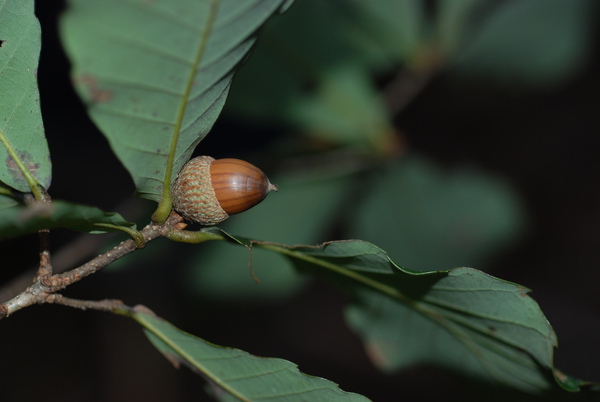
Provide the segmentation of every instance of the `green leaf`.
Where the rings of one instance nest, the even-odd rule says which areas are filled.
[[[297,126],[314,136],[339,144],[380,149],[388,147],[393,127],[372,76],[373,70],[385,71],[415,52],[421,31],[421,6],[412,1],[382,1],[372,2],[349,0],[331,1],[306,0],[297,3],[287,14],[267,24],[255,52],[237,77],[227,109],[239,116],[257,120],[280,121]]]
[[[39,23],[34,14],[34,0],[5,2],[0,3],[0,165],[7,167],[0,170],[0,181],[21,192],[30,192],[38,183],[45,188],[49,187],[51,180],[51,165],[48,147],[44,133],[37,82],[37,71],[41,42],[41,32]],[[26,178],[22,170],[31,176]]]
[[[553,349],[556,345],[556,336],[534,301],[526,295],[528,290],[513,284],[506,283],[469,268],[458,268],[450,271],[448,276],[438,281],[427,291],[427,295],[405,304],[398,303],[376,292],[369,291],[359,292],[357,302],[347,310],[347,317],[352,328],[360,334],[371,359],[382,369],[391,371],[417,364],[429,363],[444,366],[477,378],[498,382],[529,392],[537,392],[551,388],[552,384],[548,380],[548,369],[552,367]],[[402,341],[392,343],[395,338]]]
[[[462,43],[469,40],[469,29],[474,22],[472,18],[473,15],[481,15],[482,10],[489,9],[492,5],[489,0],[440,0],[437,2],[436,17],[434,27],[436,46],[440,46],[443,50],[445,55],[452,55]]]
[[[591,381],[587,381],[566,375],[559,370],[555,369],[554,372],[555,379],[560,386],[564,389],[571,392],[587,391],[596,393],[600,392],[600,383]]]
[[[18,203],[18,202],[12,198],[1,195],[0,196],[0,210],[8,208],[11,208],[19,204]]]
[[[344,24],[346,28],[343,33],[350,44],[356,46],[356,51],[360,52],[369,65],[378,70],[382,69],[395,68],[399,62],[409,63],[422,49],[426,41],[427,30],[426,7],[422,0],[382,0],[374,1],[352,0],[344,0],[344,7],[352,6],[355,10],[354,14],[344,16],[349,21]]]
[[[0,185],[0,210],[18,205],[18,201],[13,197],[13,194],[11,190],[7,188]]]
[[[119,231],[123,231],[134,237],[137,233],[135,224],[127,221],[117,213],[104,212],[95,207],[80,205],[59,201],[54,201],[50,203],[36,203],[26,206],[17,206],[0,210],[0,239],[16,237],[43,229],[49,229],[62,227],[95,234]]]
[[[73,75],[78,92],[88,107],[90,115],[108,139],[114,151],[133,177],[138,192],[141,197],[164,202],[164,211],[170,211],[170,183],[185,162],[189,159],[197,144],[206,136],[223,107],[233,75],[252,47],[256,32],[266,20],[283,6],[289,6],[289,0],[227,0],[217,1],[176,0],[165,2],[106,0],[70,0],[69,8],[61,22],[63,41],[74,66]]]
[[[459,266],[484,266],[491,256],[515,242],[524,229],[524,213],[517,195],[502,178],[493,176],[472,167],[464,166],[447,171],[425,158],[413,154],[382,166],[371,179],[369,190],[354,211],[355,215],[349,223],[349,237],[366,240],[388,251],[391,258],[402,262],[403,266],[416,270],[447,269]]]
[[[356,298],[347,312],[348,322],[362,337],[369,355],[375,364],[384,370],[393,371],[412,365],[427,363],[445,366],[480,379],[501,383],[527,392],[541,392],[557,385],[552,379],[554,347],[558,344],[555,333],[537,304],[528,294],[529,290],[519,285],[498,279],[477,270],[465,267],[444,271],[417,272],[402,268],[394,263],[383,250],[367,242],[357,240],[325,243],[319,246],[283,246],[278,244],[254,242],[254,246],[259,246],[286,255],[302,270],[329,277],[351,290]],[[247,244],[248,239],[235,238]]]
[[[241,350],[216,346],[182,331],[160,318],[146,314],[137,313],[132,317],[145,328],[145,333],[156,348],[175,364],[183,363],[202,375],[208,380],[219,400],[231,400],[235,397],[240,400],[251,401],[266,399],[274,401],[335,401],[339,400],[350,401],[368,401],[368,399],[360,395],[342,391],[336,384],[321,378],[308,376],[299,372],[296,365],[288,361],[280,359],[255,357]]]
[[[511,84],[548,85],[556,84],[578,71],[589,56],[591,49],[593,13],[596,2],[592,0],[574,0],[566,2],[561,0],[530,0],[501,2],[491,9],[487,18],[483,19],[464,35],[461,44],[456,47],[456,53],[449,63],[457,72],[467,75],[494,79]],[[450,6],[463,2],[450,0],[445,2]],[[481,16],[474,14],[473,18]],[[462,26],[468,25],[463,21]]]

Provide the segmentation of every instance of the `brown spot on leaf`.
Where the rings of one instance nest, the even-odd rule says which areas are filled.
[[[6,41],[7,40],[0,40],[0,48],[3,47]]]
[[[26,167],[31,173],[35,177],[37,177],[37,173],[40,167],[39,163],[34,162],[32,155],[26,152],[19,152],[18,155],[20,160],[24,163]],[[17,181],[25,181],[23,174],[12,157],[8,155],[5,161],[5,166],[7,166],[9,172],[13,178]]]
[[[91,75],[87,74],[83,74],[77,78],[76,77],[75,83],[77,86],[81,86],[85,87],[88,93],[91,102],[96,103],[104,103],[109,101],[112,99],[113,93],[108,90],[100,88],[97,79]]]
[[[518,286],[517,288],[519,291],[519,296],[524,298],[528,296],[528,294],[529,290],[523,287]]]

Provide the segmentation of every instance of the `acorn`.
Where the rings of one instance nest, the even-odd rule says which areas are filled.
[[[249,209],[261,202],[271,191],[278,191],[277,185],[271,184],[265,173],[255,166],[243,160],[229,158],[216,160],[209,156],[199,156],[192,159],[185,164],[174,182],[172,188],[173,208],[187,220],[206,226],[211,226],[221,223],[231,215],[239,213]]]

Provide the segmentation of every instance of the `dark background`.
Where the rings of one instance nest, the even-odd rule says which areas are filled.
[[[546,91],[516,92],[496,91],[438,76],[397,119],[410,148],[430,156],[448,167],[467,162],[506,176],[517,188],[529,213],[530,229],[525,239],[493,262],[493,275],[528,286],[558,334],[559,347],[555,355],[556,366],[573,376],[600,381],[600,246],[599,131],[600,58],[596,52],[583,72],[561,87]],[[380,375],[368,361],[358,338],[346,328],[341,315],[347,296],[325,282],[317,281],[295,299],[270,306],[260,305],[194,304],[179,295],[181,271],[164,272],[157,263],[117,274],[97,274],[68,289],[67,295],[89,299],[120,298],[130,305],[145,304],[183,329],[215,343],[241,348],[255,355],[281,357],[297,363],[303,372],[328,378],[345,389],[361,393],[377,401],[414,400],[437,400],[449,395],[458,400],[504,400],[510,396],[475,384],[438,369],[419,367],[392,375]],[[210,400],[204,396],[204,381],[186,369],[176,370],[151,346],[135,322],[105,313],[76,311],[65,307],[46,305],[29,307],[0,323],[0,399],[8,401],[163,401]],[[56,26],[63,2],[37,2],[37,12],[43,28],[43,47],[39,72],[42,110],[53,162],[52,197],[87,204],[136,216],[135,211],[151,211],[152,203],[145,201],[123,201],[123,195],[133,194],[133,183],[89,118],[70,85],[69,64],[59,44]],[[37,263],[36,235],[0,244],[1,282],[10,281]],[[203,146],[208,152],[232,146],[231,136],[222,144],[217,133],[238,126],[237,121],[219,121]],[[52,233],[53,253],[80,236],[70,232],[57,230]],[[510,395],[513,400],[530,400],[525,394]],[[167,255],[165,261],[176,260],[178,255]]]

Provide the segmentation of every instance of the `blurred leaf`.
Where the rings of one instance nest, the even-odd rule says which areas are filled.
[[[600,383],[591,381],[587,381],[572,377],[567,375],[556,369],[554,371],[555,379],[561,387],[566,390],[572,392],[587,391],[596,393],[600,392]]]
[[[265,399],[276,401],[368,401],[368,399],[358,394],[344,392],[335,384],[327,380],[302,374],[293,363],[280,359],[255,357],[241,350],[216,346],[180,330],[164,320],[147,314],[137,313],[132,317],[145,328],[144,332],[156,348],[172,362],[177,365],[182,363],[207,378],[218,400],[236,400],[255,401]]]
[[[8,195],[0,194],[0,210],[13,207],[17,205],[18,205],[18,201]],[[0,185],[0,189],[2,188]]]
[[[337,215],[337,209],[342,202],[351,184],[352,177],[348,176],[306,180],[301,182],[296,181],[289,175],[273,179],[280,187],[280,191],[272,194],[260,205],[242,214],[233,216],[221,226],[229,232],[250,235],[260,238],[273,238],[289,244],[309,244],[321,241],[330,223]],[[197,248],[195,255],[186,259],[186,268],[189,273],[186,283],[193,293],[214,299],[239,301],[243,300],[257,302],[292,297],[305,282],[306,278],[299,276],[296,272],[280,255],[255,248],[250,253],[247,249],[237,248],[218,242],[212,242]],[[248,266],[249,262],[260,283],[258,285],[252,277]]]
[[[388,144],[393,129],[386,109],[379,98],[378,90],[372,78],[372,72],[389,69],[403,57],[416,51],[420,36],[422,12],[421,6],[413,1],[360,2],[353,0],[322,1],[318,0],[305,0],[298,3],[284,16],[267,24],[257,49],[236,79],[228,105],[228,110],[246,118],[282,122],[296,125],[313,136],[337,143],[382,149]],[[400,37],[410,32],[408,38]]]
[[[453,55],[462,42],[468,41],[470,32],[471,25],[476,24],[472,17],[475,15],[482,17],[478,12],[483,8],[491,8],[493,1],[487,0],[437,0],[436,5],[437,6],[435,23],[435,39],[437,43],[444,51],[445,55]]]
[[[195,147],[207,134],[223,107],[233,74],[254,43],[256,30],[283,5],[289,6],[289,0],[237,0],[209,1],[180,0],[164,2],[105,0],[69,0],[70,7],[62,20],[62,38],[74,66],[73,76],[78,92],[87,105],[93,119],[107,137],[114,151],[133,177],[140,196],[156,201],[160,201],[164,183],[168,186],[181,167],[190,157]]]
[[[41,45],[41,33],[39,23],[34,14],[34,0],[3,2],[0,6],[0,162],[6,169],[0,169],[0,181],[21,192],[31,192],[30,185],[26,180],[14,159],[8,152],[8,147],[12,148],[23,165],[43,187],[49,188],[51,180],[51,163],[42,120],[37,82],[37,70]]]
[[[131,235],[136,229],[136,224],[127,221],[117,213],[104,212],[95,207],[80,205],[59,201],[54,201],[50,204],[46,203],[35,203],[28,206],[17,206],[0,210],[0,239],[16,237],[29,233],[33,233],[41,229],[66,228],[96,234],[109,232],[124,231]]]
[[[382,141],[385,145],[394,133],[385,107],[369,76],[363,71],[349,64],[335,69],[330,68],[321,75],[321,84],[316,91],[315,96],[307,96],[299,97],[287,111],[292,121],[320,139],[336,144],[345,145],[366,145],[372,148],[380,148]]]
[[[566,2],[561,0],[496,1],[495,8],[470,31],[468,37],[463,37],[463,42],[450,62],[450,66],[460,73],[478,77],[492,78],[505,83],[542,85],[555,84],[577,71],[588,58],[591,47],[592,12],[597,3],[591,0],[573,0]],[[461,3],[449,0],[446,4]],[[474,18],[481,17],[475,13]]]
[[[524,214],[517,197],[510,187],[500,179],[469,168],[456,169],[450,173],[445,172],[426,159],[412,156],[383,167],[373,180],[364,200],[355,210],[354,219],[349,222],[349,237],[363,239],[374,243],[387,250],[392,258],[402,261],[404,266],[417,270],[445,269],[458,266],[477,266],[486,262],[490,255],[512,244],[523,231]]]
[[[394,68],[401,62],[409,63],[420,51],[425,42],[427,32],[425,3],[421,0],[382,0],[366,2],[362,0],[345,0],[343,5],[338,9],[348,9],[355,12],[344,15],[344,30],[343,34],[359,55],[354,57],[363,57],[367,65],[380,71]]]
[[[422,273],[401,268],[392,261],[384,251],[367,242],[355,240],[326,243],[320,246],[286,246],[270,243],[253,243],[258,246],[286,255],[301,269],[327,276],[351,289],[356,297],[348,312],[349,323],[362,337],[369,355],[375,364],[385,370],[395,370],[412,365],[426,363],[442,365],[481,379],[494,381],[530,392],[538,392],[552,387],[553,351],[557,344],[556,335],[536,302],[528,296],[529,290],[521,286],[495,278],[472,268],[456,268],[451,270]]]

